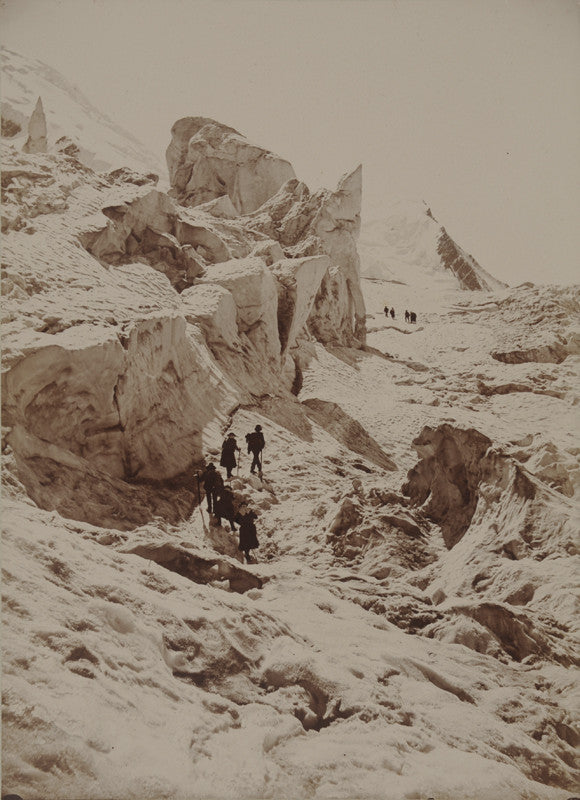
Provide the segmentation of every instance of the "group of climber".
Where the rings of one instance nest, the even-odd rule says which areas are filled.
[[[412,311],[405,310],[405,322],[416,323],[417,319],[416,313]],[[395,319],[395,311],[394,307],[389,308],[386,304],[384,307],[384,313],[387,317],[391,316],[391,319]]]
[[[252,454],[253,458],[250,470],[252,474],[257,470],[260,477],[262,473],[262,452],[265,446],[265,442],[261,426],[256,424],[254,431],[245,435],[248,452]],[[236,452],[241,452],[236,440],[235,434],[230,432],[222,445],[220,461],[220,466],[225,467],[228,479],[232,478],[232,471],[237,465]]]
[[[205,492],[208,513],[213,514],[219,527],[223,518],[229,522],[232,532],[236,531],[236,522],[239,526],[239,540],[238,549],[243,552],[247,563],[251,563],[250,550],[259,547],[255,522],[257,515],[243,499],[238,505],[231,487],[225,485],[224,480],[213,462],[210,462],[202,473],[198,475],[198,491],[202,483]],[[257,470],[261,478],[262,472],[262,454],[265,444],[263,433],[260,425],[256,425],[255,430],[245,436],[249,453],[253,455],[250,472],[253,473]],[[220,465],[226,468],[227,479],[231,479],[233,469],[237,466],[236,453],[241,452],[234,433],[229,433],[222,445]]]

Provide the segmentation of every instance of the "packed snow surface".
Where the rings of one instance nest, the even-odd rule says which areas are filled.
[[[236,412],[231,427],[240,436],[260,421],[266,436],[263,483],[248,474],[248,455],[231,485],[260,512],[258,563],[244,567],[263,582],[262,588],[232,594],[217,568],[205,583],[193,581],[128,551],[141,542],[166,544],[210,558],[217,552],[235,560],[235,536],[215,526],[202,505],[176,526],[157,519],[126,533],[63,519],[58,513],[42,511],[17,494],[4,498],[4,789],[29,798],[256,798],[567,798],[573,788],[574,678],[569,661],[545,649],[519,662],[506,655],[489,629],[452,607],[478,602],[481,586],[462,585],[463,571],[489,585],[484,598],[541,620],[571,644],[574,620],[571,542],[545,541],[546,557],[538,561],[531,550],[514,562],[493,552],[507,531],[490,531],[480,519],[479,530],[464,537],[461,558],[444,547],[438,528],[427,524],[418,540],[381,517],[381,495],[398,491],[407,469],[417,461],[411,443],[424,424],[474,426],[507,452],[538,453],[549,441],[558,463],[566,465],[575,446],[577,357],[568,357],[565,369],[547,364],[503,364],[488,355],[497,342],[503,297],[468,298],[453,292],[421,300],[422,317],[415,326],[384,320],[384,291],[398,307],[413,299],[386,285],[364,281],[372,352],[315,347],[299,399],[329,399],[362,424],[398,465],[387,473],[348,449],[288,401]],[[371,516],[340,556],[329,528],[345,498]],[[478,380],[490,385],[516,380],[530,389],[485,397],[477,391]],[[549,489],[547,502],[572,510],[571,500]],[[556,397],[543,389],[557,386]]]

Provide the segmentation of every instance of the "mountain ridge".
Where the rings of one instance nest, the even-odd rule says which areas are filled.
[[[398,200],[392,202],[381,218],[365,222],[362,227],[359,248],[362,263],[361,272],[367,277],[398,280],[419,286],[427,273],[435,279],[453,276],[461,289],[491,291],[503,288],[507,285],[494,277],[480,266],[477,261],[454,241],[443,226],[435,219],[430,208],[424,201]]]
[[[68,136],[80,149],[79,159],[87,166],[100,170],[127,167],[148,172],[155,171],[160,173],[163,168],[161,160],[147,150],[135,136],[117,124],[93,105],[78,88],[71,83],[52,67],[37,59],[29,59],[2,45],[1,52],[3,78],[2,85],[2,117],[5,129],[7,122],[20,129],[11,138],[17,145],[25,135],[29,117],[39,96],[43,98],[49,129],[51,146],[62,136]]]

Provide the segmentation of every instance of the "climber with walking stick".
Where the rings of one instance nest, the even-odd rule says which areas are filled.
[[[261,478],[262,471],[262,452],[265,446],[265,441],[261,425],[257,424],[252,432],[246,434],[246,438],[248,453],[252,453],[253,457],[252,463],[250,469],[251,473],[254,473],[256,467]]]
[[[234,433],[230,432],[222,445],[220,464],[220,466],[226,467],[227,479],[231,479],[233,468],[237,466],[236,457],[236,451],[240,452]]]

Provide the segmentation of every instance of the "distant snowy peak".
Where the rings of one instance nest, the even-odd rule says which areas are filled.
[[[449,235],[443,226],[436,220],[425,202],[402,200],[391,205],[385,217],[363,224],[358,247],[361,260],[361,271],[364,276],[414,285],[424,286],[426,277],[430,276],[434,281],[463,289],[490,291],[506,286],[485,271],[470,254],[466,253]]]
[[[98,172],[121,167],[128,167],[139,171],[165,173],[165,168],[160,158],[151,153],[133,136],[124,130],[91,104],[88,99],[56,70],[38,60],[27,58],[2,46],[2,137],[21,149],[27,138],[29,120],[40,96],[46,119],[48,150],[53,150],[58,139],[65,136],[78,146],[80,161]]]

